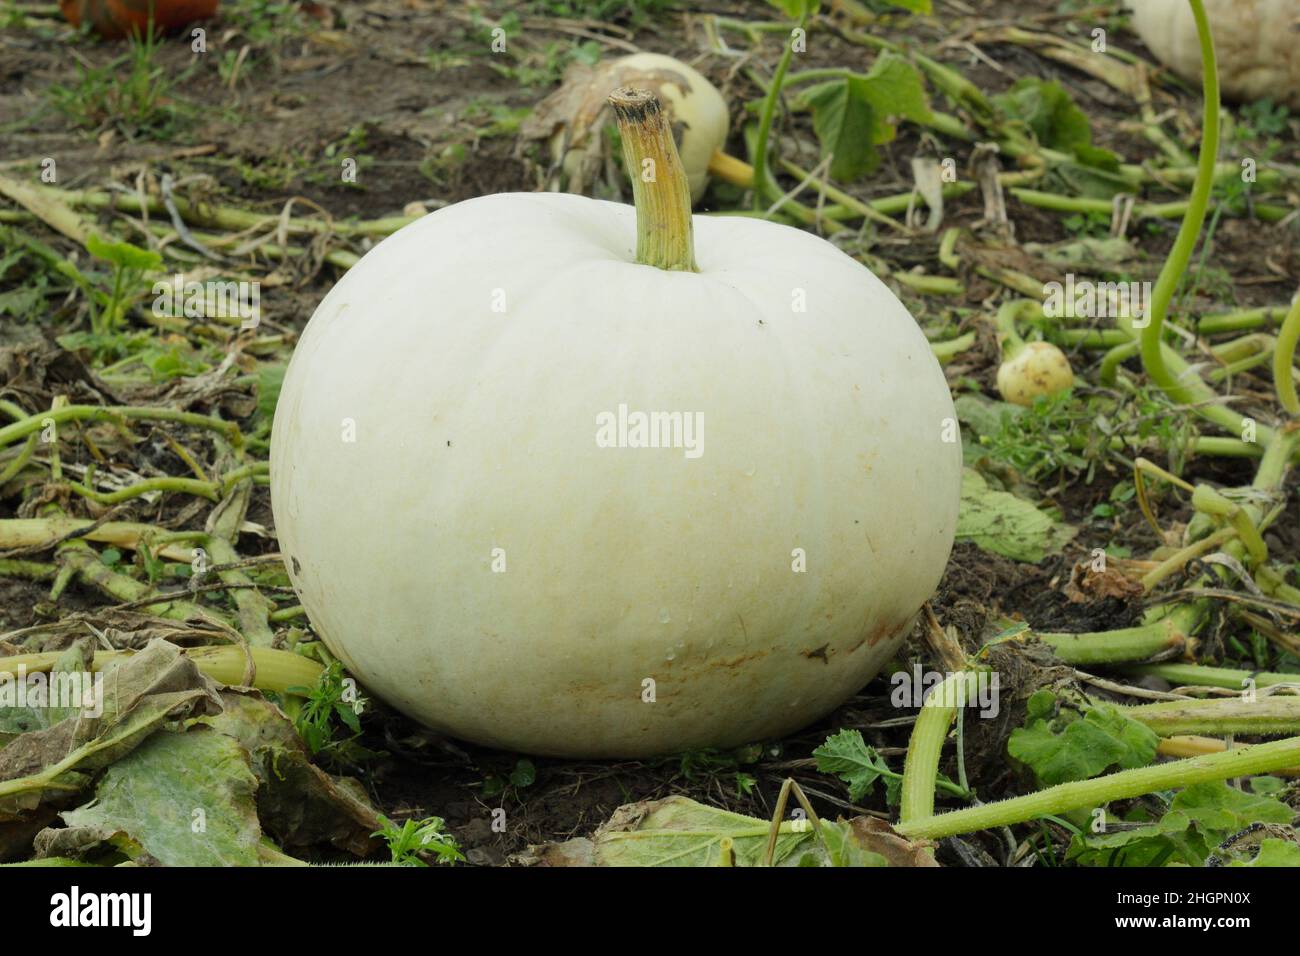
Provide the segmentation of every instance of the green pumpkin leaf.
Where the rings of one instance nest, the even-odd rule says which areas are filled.
[[[92,802],[62,815],[67,829],[46,829],[33,842],[39,856],[81,856],[107,842],[133,858],[142,852],[166,866],[258,866],[261,835],[255,800],[257,781],[249,766],[249,754],[232,738],[200,726],[184,732],[161,731],[104,772]]]
[[[1024,413],[1024,407],[1005,402],[993,400],[979,394],[965,393],[955,398],[954,405],[958,420],[969,427],[978,435],[996,435],[1001,429],[1004,416],[1017,417]]]
[[[1150,866],[1174,862],[1203,866],[1211,854],[1243,860],[1250,847],[1221,851],[1217,849],[1224,841],[1256,824],[1287,825],[1295,814],[1290,808],[1276,799],[1243,792],[1221,780],[1191,785],[1177,793],[1163,817],[1147,825],[1097,834],[1088,832],[1075,837],[1067,854],[1067,860],[1083,865]],[[1284,851],[1271,847],[1262,860],[1249,865],[1276,865],[1271,861],[1285,857]]]
[[[862,846],[855,837],[850,823],[822,820],[821,824],[822,842],[815,841],[808,849],[812,859],[799,861],[799,865],[824,865],[818,858],[824,856],[826,865],[837,867],[885,867],[889,865],[885,857]]]
[[[1254,823],[1290,824],[1295,814],[1290,808],[1273,797],[1244,792],[1220,780],[1193,785],[1181,790],[1172,802],[1171,807],[1186,814],[1189,820],[1215,836],[1226,837]]]
[[[782,12],[788,19],[799,20],[806,14],[811,17],[817,13],[820,6],[820,0],[767,0],[770,4]]]
[[[675,796],[656,801],[644,801],[619,807],[590,839],[580,838],[532,849],[533,861],[556,866],[717,866],[721,859],[721,840],[730,838],[736,866],[760,865],[766,846],[771,822],[703,805],[685,797]],[[809,847],[816,838],[810,823],[783,823],[775,848],[773,863],[799,863],[795,853]]]
[[[1008,119],[1024,123],[1041,146],[1072,153],[1076,145],[1090,145],[1091,131],[1087,116],[1077,105],[1059,82],[1031,77],[1023,77],[1015,82],[1008,92],[994,96],[992,100]]]
[[[1112,768],[1129,769],[1149,765],[1154,759],[1159,738],[1152,730],[1123,714],[1120,709],[1104,705],[1085,706],[1082,713],[1070,707],[1058,707],[1055,695],[1050,691],[1039,691],[1030,698],[1024,727],[1014,730],[1008,740],[1007,751],[1012,757],[1030,767],[1044,786],[1092,778]]]
[[[843,79],[817,84],[804,91],[801,103],[812,109],[814,130],[820,144],[822,157],[833,156],[829,171],[832,178],[846,183],[875,168],[880,159],[873,145],[877,123],[868,90],[867,80],[862,77],[848,77]]]
[[[1234,860],[1227,865],[1237,867],[1300,867],[1300,844],[1276,838],[1266,838],[1261,843],[1257,854],[1251,860]]]
[[[807,87],[797,101],[800,108],[812,110],[814,130],[821,146],[822,157],[833,155],[830,171],[831,177],[843,182],[851,181],[875,168],[880,160],[875,146],[895,139],[898,121],[926,122],[931,116],[922,76],[912,64],[898,55],[887,52],[880,54],[869,74],[848,76]]]
[[[884,52],[877,59],[865,79],[862,94],[872,106],[875,123],[872,142],[878,144],[891,141],[896,137],[896,123],[901,120],[923,123],[928,122],[932,116],[923,80],[919,71],[905,58],[890,52]]]
[[[1055,520],[1030,502],[1009,493],[992,489],[979,473],[970,468],[964,468],[956,539],[974,543],[982,549],[1021,561],[1036,563],[1048,555],[1057,553],[1078,533],[1076,528]]]
[[[850,802],[857,803],[872,789],[877,779],[892,774],[887,763],[874,749],[866,745],[860,730],[846,729],[829,738],[813,752],[818,772],[836,774],[849,785]]]
[[[65,797],[88,784],[95,772],[119,760],[170,721],[221,709],[211,681],[174,645],[157,638],[133,656],[117,659],[104,669],[102,708],[97,717],[78,713],[41,730],[33,730],[13,738],[0,752],[0,823],[31,810],[52,796]]]
[[[1024,124],[1040,145],[1073,155],[1083,167],[1113,173],[1119,169],[1119,158],[1112,152],[1092,145],[1092,133],[1088,116],[1075,103],[1069,93],[1059,82],[1024,76],[1015,82],[1008,92],[993,97],[993,101],[1007,119]]]
[[[257,415],[269,421],[273,418],[287,367],[287,363],[260,363],[256,373],[258,389],[257,394]]]
[[[330,776],[312,763],[311,755],[289,719],[257,691],[226,689],[220,692],[222,713],[201,719],[204,724],[236,740],[251,757],[251,769],[259,781],[257,800],[260,821],[268,834],[284,849],[328,843],[358,855],[365,855],[375,848],[371,835],[379,826],[379,819],[362,786],[349,778]]]
[[[114,242],[105,240],[93,233],[87,237],[86,248],[94,256],[109,262],[119,267],[147,271],[158,268],[162,262],[160,254],[154,251],[142,249],[128,242]]]

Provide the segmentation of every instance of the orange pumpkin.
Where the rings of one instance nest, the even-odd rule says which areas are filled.
[[[59,0],[64,17],[74,26],[80,26],[82,22],[88,22],[97,33],[106,38],[118,39],[136,32],[142,34],[147,30],[151,12],[156,30],[166,31],[215,14],[220,0]]]

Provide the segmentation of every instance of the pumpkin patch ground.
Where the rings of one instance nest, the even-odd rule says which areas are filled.
[[[226,866],[369,861],[431,866],[860,865],[972,867],[1300,866],[1300,512],[1294,466],[1299,457],[1300,120],[1287,96],[1237,99],[1239,60],[1224,60],[1226,98],[1206,101],[1184,54],[1204,49],[1194,16],[1174,72],[1116,2],[596,0],[283,2],[229,0],[153,39],[105,40],[66,22],[57,3],[0,3],[0,862]],[[1203,23],[1226,59],[1248,43],[1208,0]]]

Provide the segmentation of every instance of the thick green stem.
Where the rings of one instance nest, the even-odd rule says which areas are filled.
[[[1137,676],[1153,676],[1161,678],[1176,686],[1196,686],[1224,688],[1241,691],[1249,680],[1253,681],[1256,687],[1264,687],[1277,684],[1296,682],[1297,674],[1257,671],[1250,671],[1183,663],[1135,664],[1122,669],[1125,673]]]
[[[670,271],[698,271],[694,256],[690,189],[671,131],[663,115],[657,97],[650,91],[621,87],[607,97],[614,110],[620,133],[626,169],[632,181],[637,223],[637,262]]]
[[[1293,377],[1293,361],[1297,343],[1300,339],[1300,293],[1297,293],[1277,338],[1273,358],[1273,370],[1275,386],[1280,403],[1291,416],[1300,416],[1300,405]]]
[[[950,675],[927,696],[919,713],[911,735],[905,763],[901,793],[900,819],[904,821],[923,819],[933,814],[938,767],[943,745],[958,707],[964,707],[967,701],[975,699],[975,671],[962,671]]]
[[[1161,736],[1198,734],[1214,736],[1239,735],[1294,735],[1300,732],[1300,697],[1275,694],[1252,701],[1236,698],[1167,701],[1123,708],[1125,715],[1142,723]]]
[[[1085,666],[1148,659],[1158,654],[1184,650],[1198,614],[1194,613],[1191,605],[1181,605],[1178,612],[1157,622],[1136,627],[1091,633],[1034,633],[1038,638],[1052,647],[1058,658],[1074,666]],[[1191,627],[1183,627],[1190,622]]]
[[[1141,355],[1144,368],[1151,379],[1175,401],[1183,403],[1195,401],[1198,396],[1167,368],[1161,346],[1164,321],[1175,292],[1186,269],[1201,229],[1213,184],[1219,139],[1219,87],[1214,45],[1202,0],[1189,0],[1197,27],[1202,59],[1203,95],[1202,140],[1195,179],[1187,211],[1168,257],[1159,275],[1151,297],[1149,323],[1140,333]]]
[[[1205,782],[1272,772],[1300,763],[1300,736],[1278,741],[1248,746],[1210,755],[1175,761],[1117,773],[1091,780],[1066,783],[1024,796],[900,823],[895,830],[909,839],[936,839],[957,834],[1013,824],[1079,809],[1099,807],[1114,801]]]
[[[284,695],[291,687],[313,687],[323,669],[319,663],[293,652],[263,647],[249,647],[246,653],[251,654],[255,675],[251,686]],[[247,660],[245,649],[237,645],[217,645],[185,649],[183,653],[205,674],[220,683],[230,685],[243,685]],[[21,671],[27,674],[50,671],[60,656],[59,651],[0,657],[0,673],[12,675]],[[97,672],[114,660],[131,655],[133,651],[96,651],[91,667],[92,672]]]
[[[1043,316],[1041,302],[1029,299],[1007,301],[1001,306],[995,316],[995,324],[998,334],[998,341],[1002,351],[1004,362],[1009,361],[1024,348],[1025,344],[1016,327],[1017,320],[1026,320]]]
[[[0,520],[0,550],[18,549],[36,551],[54,547],[71,536],[82,537],[89,541],[110,544],[120,548],[136,549],[151,537],[162,533],[161,529],[147,524],[127,522],[106,522],[97,525],[95,521],[59,516],[34,519],[14,519]],[[191,557],[188,549],[173,545],[157,548],[154,555],[188,563]]]
[[[958,354],[972,347],[976,341],[976,336],[974,332],[969,332],[955,338],[940,342],[931,342],[931,351],[942,364],[949,361]]]
[[[29,461],[36,446],[37,434],[32,432],[19,454],[0,471],[0,488],[20,473]]]
[[[117,573],[101,561],[99,554],[78,538],[59,546],[59,558],[67,575],[74,574],[85,583],[124,603],[139,604],[155,596],[154,588],[124,574]],[[219,614],[205,610],[191,602],[174,598],[160,597],[157,601],[142,605],[142,610],[166,618],[183,621],[208,618],[221,618]],[[51,593],[51,600],[57,599],[67,578],[59,581]]]
[[[249,643],[255,646],[270,647],[274,641],[274,633],[268,622],[268,616],[275,606],[253,587],[252,580],[237,567],[219,571],[217,576],[225,583],[237,586],[230,593],[236,606],[240,631]],[[236,564],[240,557],[229,542],[214,534],[204,539],[204,544],[214,562],[219,565]]]
[[[1260,307],[1203,316],[1197,324],[1197,331],[1200,335],[1207,336],[1231,332],[1247,331],[1280,323],[1288,313],[1288,307]]]

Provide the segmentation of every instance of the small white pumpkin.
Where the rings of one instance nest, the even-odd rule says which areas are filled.
[[[606,165],[604,129],[613,117],[606,100],[609,90],[619,87],[638,87],[658,94],[675,134],[679,155],[690,185],[692,202],[700,201],[708,185],[710,160],[724,146],[729,127],[727,103],[715,86],[694,68],[672,57],[655,53],[637,53],[590,67],[577,62],[569,67],[563,82],[522,125],[521,134],[525,139],[547,139],[554,163],[564,176],[553,180],[550,188],[585,194]]]
[[[1228,99],[1248,101],[1267,97],[1300,109],[1300,0],[1205,0],[1206,13],[1215,45],[1222,91]],[[1128,0],[1134,29],[1154,55],[1183,79],[1199,85],[1202,70],[1199,42],[1193,14],[1188,0]]]
[[[874,275],[824,240],[798,230],[755,219],[693,217],[671,139],[651,94],[619,91],[619,118],[630,169],[650,159],[656,181],[634,180],[635,208],[566,194],[503,194],[474,199],[433,213],[383,241],[344,276],[321,303],[297,346],[278,401],[271,450],[273,507],[282,552],[313,627],[355,676],[376,695],[434,729],[479,743],[546,756],[633,757],[761,740],[799,729],[854,694],[897,652],[920,605],[938,584],[953,542],[961,483],[961,453],[948,386],[924,336],[902,304]],[[643,413],[676,414],[681,429],[660,431],[660,447],[644,447]]]
[[[1073,387],[1072,369],[1064,353],[1053,343],[1042,341],[1021,343],[1014,351],[1009,350],[997,371],[997,388],[1007,402],[1023,406],[1031,406],[1038,397],[1052,397]]]

